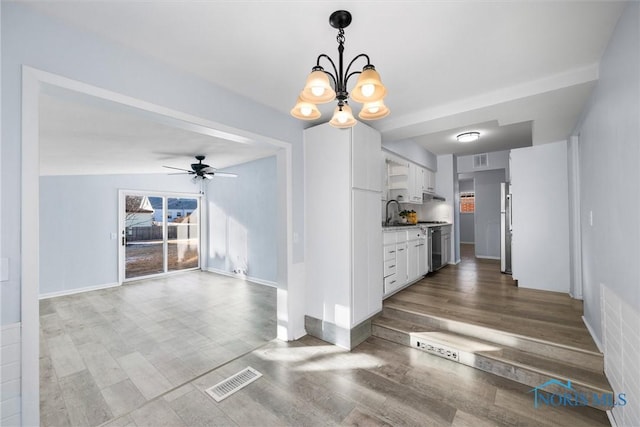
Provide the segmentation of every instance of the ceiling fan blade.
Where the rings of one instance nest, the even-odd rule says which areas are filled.
[[[213,178],[213,175],[212,174],[208,174],[206,173],[200,176],[204,177],[202,178],[208,179],[209,179],[209,180]]]
[[[238,175],[234,173],[219,172],[215,172],[214,176],[219,177],[229,177],[234,178],[238,177]]]
[[[184,175],[193,174],[193,172],[180,172],[176,173],[170,173],[167,175]]]
[[[202,167],[201,172],[208,173],[215,173],[215,172],[217,169],[210,166],[207,166],[203,168]]]
[[[169,166],[164,166],[162,167],[172,169],[184,171],[190,173],[194,173],[191,171],[186,169],[173,167]]]

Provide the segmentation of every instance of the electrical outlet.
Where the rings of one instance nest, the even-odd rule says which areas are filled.
[[[459,351],[455,349],[450,348],[437,343],[430,342],[422,338],[415,337],[411,337],[411,346],[418,349],[434,355],[458,362],[459,362]]]

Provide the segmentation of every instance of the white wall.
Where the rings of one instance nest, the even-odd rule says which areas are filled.
[[[2,356],[0,362],[0,367],[2,374],[0,381],[0,404],[2,409],[0,411],[0,425],[8,427],[11,426],[21,426],[21,421],[20,413],[21,407],[20,384],[21,370],[20,366],[21,350],[20,340],[21,332],[21,327],[20,323],[13,323],[15,324],[3,325],[0,330],[0,351]]]
[[[511,180],[513,229],[512,242],[512,264],[513,278],[517,280],[520,287],[569,293],[569,222],[568,199],[567,146],[565,141],[511,150]]]
[[[198,193],[199,187],[193,184],[189,177],[171,176],[164,174],[136,175],[44,176],[40,178],[40,295],[58,294],[81,289],[112,285],[118,283],[118,255],[119,241],[118,212],[119,206],[118,189],[133,190],[160,191],[188,193]],[[111,233],[116,233],[117,239],[111,239]]]
[[[583,292],[585,317],[597,337],[602,341],[600,286],[604,285],[636,312],[640,310],[640,182],[640,3],[630,2],[623,13],[601,60],[599,81],[583,116],[583,122],[578,128],[580,152],[580,183],[583,271]],[[637,377],[637,372],[629,371],[625,374]]]
[[[216,271],[231,273],[239,269],[244,269],[247,276],[258,281],[275,284],[277,280],[277,172],[276,156],[270,157],[226,168],[225,171],[238,174],[238,178],[215,178],[208,182],[206,189],[207,201],[209,245],[207,267]]]

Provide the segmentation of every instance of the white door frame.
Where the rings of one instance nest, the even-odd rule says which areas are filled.
[[[580,168],[580,160],[579,135],[574,135],[567,140],[568,154],[569,214],[570,234],[570,295],[574,298],[582,300],[583,296],[582,263],[581,225]]]
[[[293,263],[292,180],[292,147],[290,143],[238,129],[101,88],[27,66],[22,66],[21,179],[21,325],[22,329],[21,374],[22,425],[39,425],[39,234],[39,162],[32,160],[39,158],[39,97],[43,87],[56,87],[107,100],[173,119],[186,129],[204,131],[210,135],[219,136],[240,142],[262,141],[277,147],[278,181],[278,277],[277,304],[277,333],[280,340],[293,340],[304,334],[303,318],[300,307],[304,292],[303,263]]]

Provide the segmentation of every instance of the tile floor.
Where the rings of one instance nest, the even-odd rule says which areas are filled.
[[[40,301],[40,350],[41,426],[96,426],[131,412],[178,386],[182,385],[215,368],[264,344],[276,336],[276,289],[206,272],[195,271],[171,276],[166,278],[132,282],[120,287],[49,299]]]

